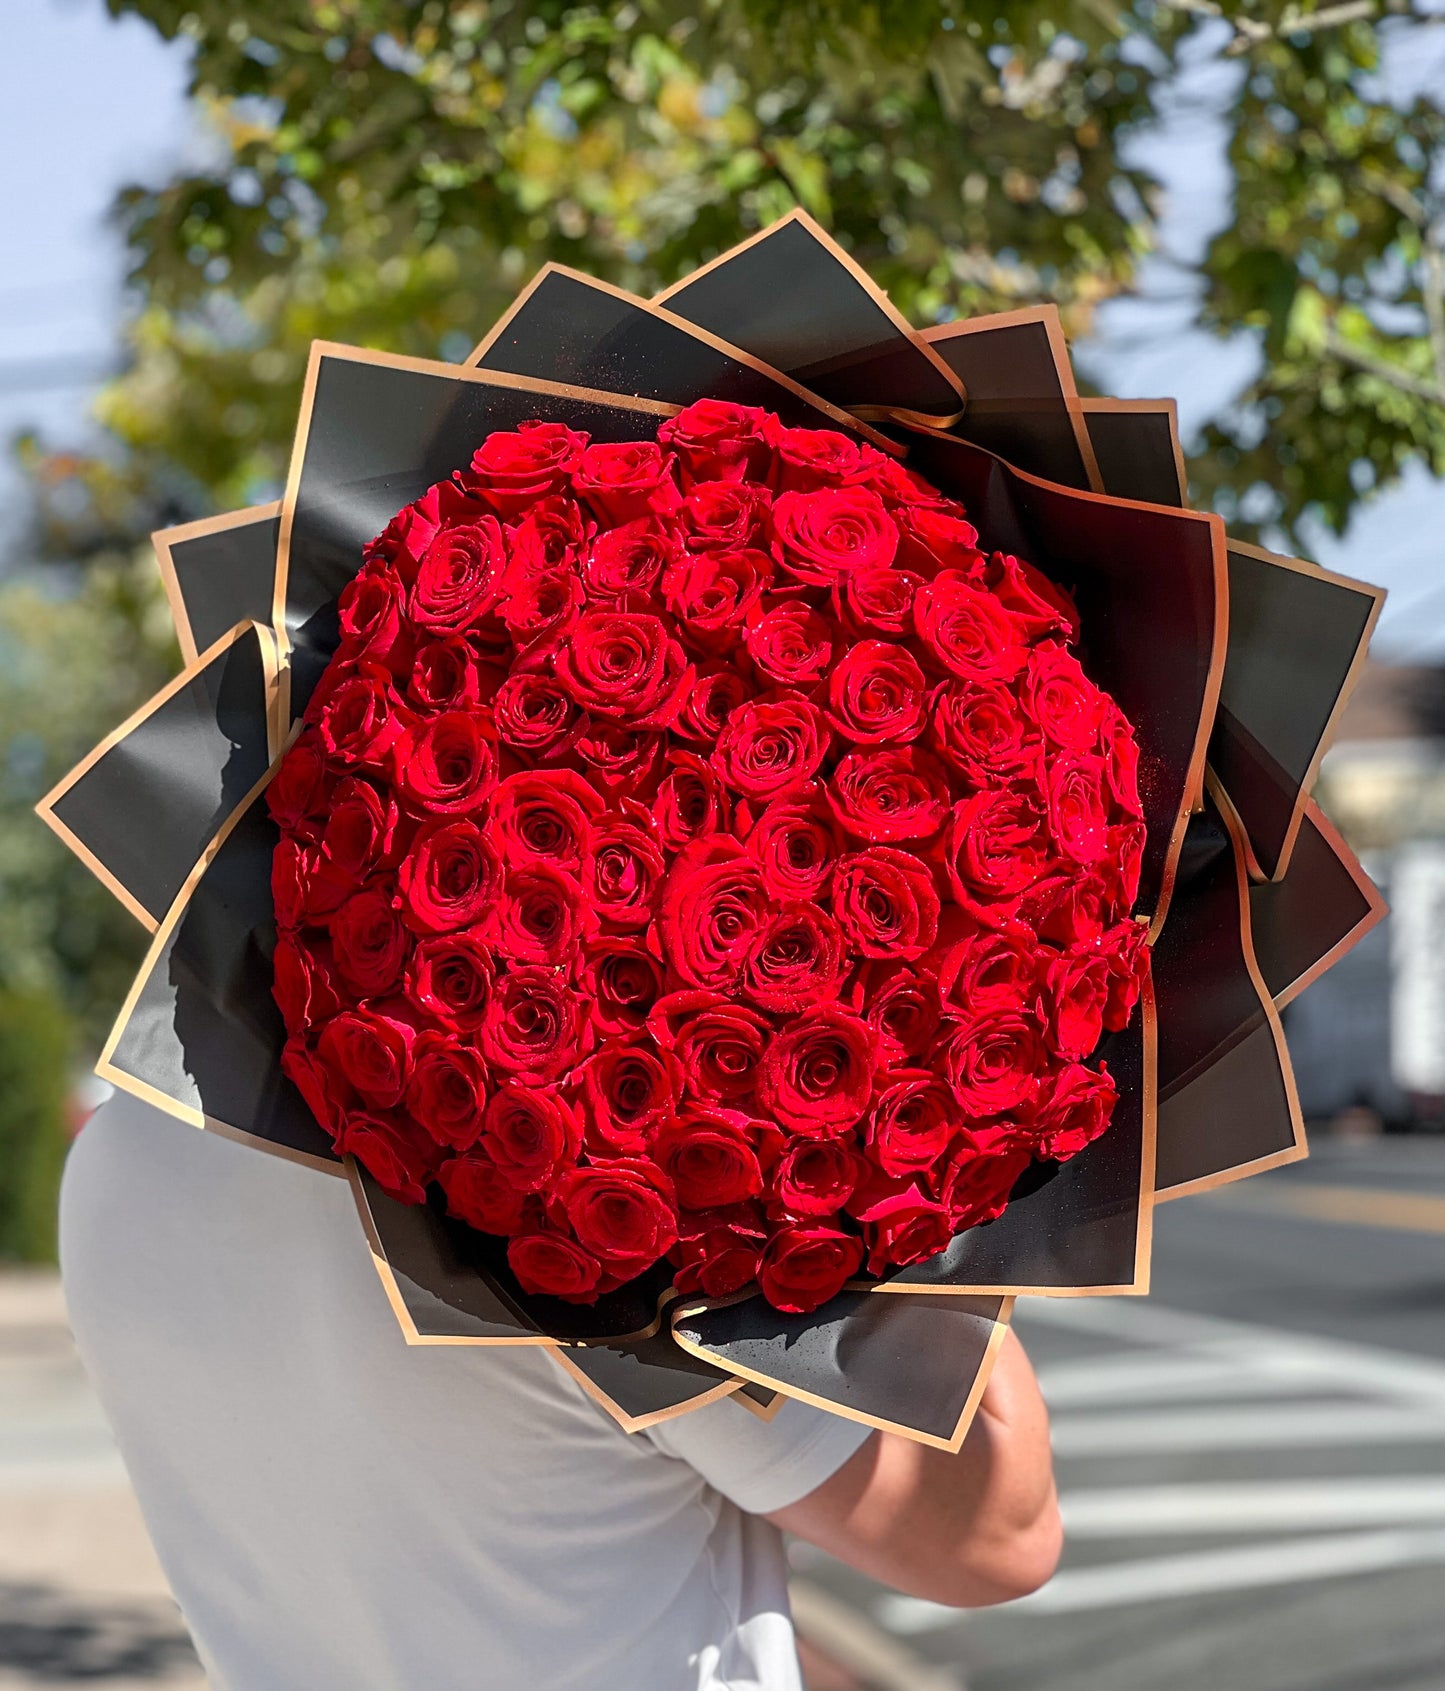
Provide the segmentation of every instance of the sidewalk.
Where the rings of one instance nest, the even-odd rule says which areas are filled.
[[[0,1272],[0,1691],[96,1682],[113,1691],[204,1691],[206,1683],[149,1542],[122,1466],[76,1357],[56,1276],[42,1272]]]

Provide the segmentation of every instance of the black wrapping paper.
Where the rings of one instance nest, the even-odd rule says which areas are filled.
[[[152,539],[181,649],[188,663],[238,623],[247,620],[270,625],[281,514],[278,501],[155,532]]]

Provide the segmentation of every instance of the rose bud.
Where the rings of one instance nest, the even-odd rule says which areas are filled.
[[[409,593],[408,610],[413,625],[432,634],[454,634],[479,622],[493,607],[500,593],[507,555],[502,529],[494,516],[480,514],[471,520],[441,527],[421,559]]]
[[[705,663],[698,668],[691,689],[673,728],[675,734],[710,746],[715,742],[730,714],[750,696],[747,683],[736,669],[715,659],[711,668]]]
[[[814,899],[824,894],[844,843],[838,826],[816,785],[810,785],[795,794],[769,802],[745,838],[748,852],[758,860],[769,895],[779,899]]]
[[[1078,613],[1070,594],[1032,565],[1013,556],[995,552],[990,557],[985,572],[985,582],[1003,606],[1021,621],[1031,639],[1054,637],[1076,642],[1080,632]]]
[[[1046,815],[1038,800],[1025,792],[992,788],[955,804],[945,846],[945,863],[955,899],[971,908],[976,901],[1015,899],[1038,880],[1050,862]]]
[[[280,1066],[284,1075],[294,1085],[320,1127],[334,1139],[340,1128],[348,1087],[343,1078],[337,1074],[299,1037],[287,1038],[280,1057]]]
[[[1113,926],[1104,937],[1101,951],[1109,967],[1109,993],[1103,1019],[1104,1027],[1110,1031],[1120,1031],[1127,1026],[1133,1008],[1150,976],[1151,956],[1147,943],[1147,924],[1139,921],[1124,921]]]
[[[743,636],[748,653],[759,674],[780,687],[810,688],[826,674],[833,657],[836,631],[825,617],[799,598],[781,602],[751,620]]]
[[[680,1237],[670,1259],[678,1266],[673,1288],[681,1297],[700,1292],[708,1298],[724,1298],[750,1284],[755,1278],[759,1256],[767,1235],[763,1226],[749,1214],[753,1206],[745,1205],[680,1218]],[[713,1220],[724,1215],[726,1220]]]
[[[890,510],[898,507],[936,509],[958,517],[965,515],[964,506],[939,491],[918,474],[896,459],[881,454],[868,465],[867,484],[882,497]]]
[[[689,1092],[705,1100],[724,1102],[740,1099],[755,1089],[757,1070],[772,1027],[764,1017],[715,993],[699,991],[674,993],[657,1001],[650,1026],[657,1043],[670,1048],[680,1066]]]
[[[384,666],[395,675],[404,673],[413,642],[404,620],[403,587],[398,575],[381,567],[367,565],[344,586],[337,600],[337,615],[343,650],[352,658]]]
[[[482,1114],[486,1101],[486,1072],[476,1052],[450,1035],[433,1030],[419,1034],[413,1047],[411,1072],[404,1097],[408,1112],[438,1144],[463,1152],[475,1143],[482,1131]]]
[[[918,737],[926,723],[923,673],[907,649],[886,641],[866,640],[854,645],[833,669],[829,677],[827,715],[832,726],[842,737],[860,745],[907,742]]]
[[[589,436],[558,423],[532,420],[521,424],[515,431],[494,431],[474,453],[465,485],[506,521],[514,521],[542,500],[563,490],[588,443]]]
[[[507,573],[498,612],[516,648],[529,653],[565,641],[575,627],[585,604],[584,588],[575,570],[565,566],[526,568],[520,563],[523,553],[514,534],[511,565]]]
[[[974,1016],[1019,1011],[1035,996],[1040,964],[1039,949],[1020,936],[983,930],[952,947],[938,968],[938,983],[943,996]]]
[[[767,1045],[759,1073],[758,1095],[769,1112],[787,1131],[811,1136],[832,1137],[848,1129],[862,1117],[871,1099],[877,1040],[866,1023],[840,1009],[817,1008],[789,1025]]]
[[[615,526],[650,516],[672,514],[682,499],[673,478],[674,459],[652,442],[593,443],[583,453],[571,477],[573,489],[605,523]]]
[[[913,854],[884,846],[845,856],[838,862],[833,879],[833,908],[848,947],[865,957],[913,960],[931,948],[937,935],[941,903],[930,869]]]
[[[340,872],[317,848],[299,845],[295,840],[283,837],[277,846],[272,858],[271,881],[273,904],[278,926],[283,932],[321,921],[344,901],[352,889],[351,878]]]
[[[1071,752],[1086,753],[1096,751],[1109,702],[1085,675],[1076,658],[1064,648],[1050,644],[1031,650],[1023,675],[1021,698],[1026,710],[1052,745]]]
[[[617,1159],[604,1164],[570,1170],[559,1178],[551,1207],[555,1218],[565,1218],[581,1244],[596,1255],[606,1268],[634,1277],[666,1253],[677,1239],[677,1218],[672,1184],[655,1164],[645,1159]]]
[[[409,719],[396,696],[389,670],[370,662],[332,669],[317,688],[306,708],[306,720],[315,726],[320,744],[328,756],[350,768],[382,769]]]
[[[487,1105],[482,1123],[483,1149],[502,1179],[519,1191],[536,1192],[547,1186],[564,1166],[574,1164],[582,1146],[582,1127],[576,1112],[554,1092],[507,1080],[498,1088]]]
[[[898,563],[926,579],[932,579],[945,570],[955,571],[971,580],[982,580],[985,559],[977,547],[978,531],[963,518],[929,507],[911,507],[896,512],[895,519],[900,535]]]
[[[586,1007],[566,980],[554,971],[536,964],[514,967],[497,980],[481,1029],[482,1053],[493,1067],[537,1084],[550,1083],[574,1066],[587,1040]]]
[[[1115,805],[1128,817],[1138,819],[1143,815],[1138,788],[1139,748],[1132,729],[1122,713],[1108,704],[1103,718],[1100,735],[1107,770],[1109,791]]]
[[[768,457],[764,436],[765,413],[759,408],[706,398],[689,405],[658,428],[657,441],[674,452],[681,466],[683,483],[689,487],[701,482],[742,480],[750,473],[758,474]]]
[[[733,651],[742,636],[745,621],[758,606],[772,575],[772,560],[756,549],[683,554],[670,565],[663,578],[663,595],[668,611],[676,618],[689,648],[701,656]]]
[[[751,800],[761,803],[802,786],[817,773],[827,756],[831,736],[821,711],[800,697],[783,693],[771,693],[745,703],[729,717],[712,755],[711,764],[727,787]]]
[[[828,800],[837,819],[850,834],[871,842],[931,838],[943,825],[949,814],[949,788],[940,764],[916,746],[852,750],[841,759],[827,788]]]
[[[970,682],[1009,681],[1022,669],[1028,654],[1028,636],[1024,623],[1001,606],[991,593],[973,585],[960,571],[946,570],[920,588],[914,606],[914,621],[920,639],[934,659],[952,674]]]
[[[434,824],[420,831],[398,869],[399,908],[404,922],[421,933],[444,932],[473,926],[490,913],[501,893],[502,867],[496,851],[473,822],[462,820]]]
[[[507,1249],[508,1264],[523,1290],[532,1295],[553,1296],[568,1302],[592,1302],[602,1280],[602,1268],[597,1258],[563,1232],[550,1231],[522,1234],[510,1240]]]
[[[440,1150],[401,1116],[377,1111],[354,1111],[345,1115],[333,1140],[338,1154],[355,1156],[385,1191],[401,1203],[415,1205],[425,1202],[427,1184],[436,1177],[440,1161]]]
[[[779,1229],[769,1241],[758,1264],[758,1282],[765,1297],[773,1307],[784,1312],[807,1313],[821,1306],[843,1289],[844,1284],[858,1272],[864,1253],[858,1237],[826,1226],[801,1226]]]
[[[947,1207],[923,1194],[915,1183],[903,1180],[885,1181],[876,1179],[857,1193],[849,1209],[862,1224],[869,1274],[882,1276],[893,1268],[932,1258],[949,1243],[954,1231]]]
[[[885,1060],[890,1063],[903,1059],[918,1060],[931,1045],[940,1025],[941,1010],[939,988],[931,973],[918,973],[883,959],[865,964],[859,976],[864,996],[864,1017],[877,1036]]]
[[[772,505],[773,550],[786,574],[809,586],[831,587],[857,569],[892,564],[899,544],[898,529],[875,493],[861,487],[783,493]]]
[[[584,881],[589,907],[604,921],[620,926],[634,928],[646,926],[652,915],[652,907],[666,871],[663,855],[647,829],[620,818],[607,821],[596,829]]]
[[[335,784],[323,833],[323,851],[336,870],[354,883],[367,879],[377,868],[394,863],[399,819],[395,798],[388,792],[384,797],[367,781],[348,777]]]
[[[353,895],[330,917],[329,926],[337,972],[343,983],[359,998],[377,997],[391,990],[399,980],[413,941],[396,912],[389,893],[370,886]]]
[[[639,731],[618,723],[597,722],[589,724],[574,742],[574,752],[588,779],[601,787],[613,798],[634,797],[642,801],[658,784],[668,737],[663,731]]]

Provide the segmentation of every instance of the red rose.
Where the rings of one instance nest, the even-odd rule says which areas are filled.
[[[949,1213],[950,1225],[954,1232],[997,1219],[1003,1213],[1015,1184],[1031,1163],[1028,1150],[1014,1149],[998,1153],[984,1154],[966,1148],[953,1162],[944,1181],[942,1200]]]
[[[1018,619],[1031,638],[1053,637],[1076,640],[1079,634],[1079,618],[1071,596],[1031,564],[1010,555],[995,553],[990,557],[983,579],[1003,606]]]
[[[446,635],[423,641],[417,648],[411,662],[407,683],[407,698],[419,711],[430,712],[463,710],[478,703],[482,695],[482,675],[476,651],[461,635]]]
[[[1110,967],[1102,955],[1086,954],[1060,957],[1048,964],[1043,973],[1039,1012],[1050,1047],[1061,1058],[1077,1060],[1087,1057],[1095,1048],[1103,1034],[1103,1019],[1110,992]]]
[[[364,880],[383,864],[392,864],[399,820],[397,805],[390,792],[384,796],[368,782],[351,777],[338,782],[332,793],[323,835],[323,850],[335,869],[354,883]]]
[[[321,745],[329,757],[352,768],[380,769],[407,722],[395,695],[390,672],[378,664],[360,663],[323,680],[307,707],[306,720],[315,724]]]
[[[832,601],[835,614],[849,634],[858,637],[877,635],[898,639],[914,634],[913,609],[923,578],[915,573],[890,565],[862,565],[832,588]]]
[[[700,1290],[708,1298],[724,1298],[748,1285],[755,1279],[759,1255],[766,1236],[763,1226],[748,1214],[748,1206],[738,1206],[723,1212],[710,1212],[694,1218],[680,1217],[680,1239],[672,1254],[678,1267],[673,1286],[684,1297]],[[704,1224],[691,1231],[688,1222]],[[728,1220],[716,1220],[717,1215],[725,1215]]]
[[[514,672],[499,688],[493,703],[495,726],[501,743],[541,758],[561,754],[577,722],[579,713],[571,697],[555,677],[538,673]]]
[[[677,542],[653,520],[644,518],[599,533],[592,541],[583,563],[583,574],[589,599],[613,601],[633,595],[648,595],[657,587],[664,570],[678,556]]]
[[[478,516],[472,521],[450,525],[439,530],[420,561],[411,589],[408,610],[415,627],[437,634],[454,634],[477,623],[493,606],[500,592],[507,553],[501,527],[494,516]]]
[[[916,738],[925,726],[924,677],[916,661],[904,648],[890,642],[866,640],[855,645],[833,669],[828,682],[828,718],[836,732],[859,745],[900,744]]]
[[[1026,628],[1022,621],[1003,608],[993,594],[973,584],[958,570],[946,570],[920,587],[913,612],[919,637],[936,661],[953,675],[970,682],[1009,681],[1022,669],[1028,653]]]
[[[616,820],[599,825],[595,834],[586,883],[590,906],[605,921],[623,927],[635,928],[647,926],[666,868],[662,853],[647,830],[630,821]]]
[[[413,1047],[411,1073],[405,1093],[407,1111],[438,1144],[462,1151],[468,1149],[482,1133],[482,1112],[486,1101],[485,1070],[475,1051],[447,1034],[431,1031],[419,1034]]]
[[[1112,912],[1114,896],[1099,872],[1083,873],[1070,864],[1067,871],[1049,874],[1031,888],[1018,907],[1018,912],[1040,938],[1054,945],[1067,948],[1091,943],[1101,936]]]
[[[515,520],[544,498],[562,491],[586,448],[589,436],[556,423],[533,421],[522,423],[517,430],[491,433],[473,455],[468,486],[505,521]]]
[[[808,688],[825,675],[833,658],[835,630],[824,616],[802,600],[783,600],[751,621],[744,636],[749,655],[760,676],[782,687]]]
[[[486,922],[486,933],[501,957],[523,963],[561,965],[571,957],[581,935],[594,925],[590,912],[585,908],[581,886],[575,877],[541,862],[507,872],[500,895]]]
[[[912,960],[931,948],[937,936],[941,904],[930,869],[911,853],[888,847],[876,847],[841,858],[833,877],[833,906],[848,946],[865,957]]]
[[[626,797],[644,793],[656,783],[668,737],[662,732],[638,732],[619,724],[601,722],[590,725],[575,741],[575,751],[589,778],[614,797]]]
[[[804,1140],[793,1142],[773,1170],[770,1182],[770,1200],[785,1216],[795,1219],[833,1217],[847,1204],[863,1176],[864,1164],[859,1154],[838,1140]]]
[[[1085,753],[1095,751],[1110,702],[1086,677],[1076,658],[1061,646],[1049,644],[1032,650],[1024,672],[1022,695],[1026,707],[1049,743],[1066,751]]]
[[[959,1107],[942,1081],[929,1072],[899,1073],[880,1094],[868,1119],[867,1142],[871,1158],[886,1175],[900,1177],[925,1173],[940,1161],[959,1126]]]
[[[731,651],[738,644],[746,619],[759,604],[772,575],[772,561],[764,554],[755,550],[689,553],[679,556],[665,572],[662,585],[665,603],[672,616],[676,617],[692,650],[705,654]]]
[[[701,399],[661,425],[658,431],[658,442],[675,452],[682,468],[685,485],[718,480],[738,481],[761,467],[767,455],[764,439],[765,414],[760,409],[718,400]]]
[[[977,546],[978,532],[972,525],[960,517],[924,506],[902,508],[895,516],[900,535],[899,563],[930,579],[945,570],[957,572],[971,580],[981,576],[984,560]]]
[[[581,1125],[574,1111],[553,1092],[507,1080],[490,1099],[481,1124],[484,1148],[500,1179],[522,1192],[538,1192],[548,1185],[563,1167],[574,1164],[581,1149]]]
[[[835,919],[810,902],[796,901],[778,908],[754,932],[743,961],[741,991],[762,1009],[776,1013],[794,1013],[835,1000],[844,966],[844,935]]]
[[[780,492],[811,492],[825,488],[838,488],[865,478],[878,452],[837,431],[783,427],[772,418],[766,432],[773,454],[772,486]]]
[[[586,1140],[589,1153],[604,1158],[619,1155],[641,1155],[649,1151],[660,1127],[676,1108],[681,1090],[677,1064],[666,1054],[651,1050],[638,1041],[611,1040],[594,1053],[578,1072],[581,1099],[586,1109]]]
[[[613,526],[654,515],[672,513],[681,501],[673,477],[673,459],[652,442],[635,441],[616,443],[594,443],[584,451],[572,475],[572,487],[605,522]]]
[[[396,575],[377,567],[367,566],[348,582],[337,600],[338,625],[344,647],[350,656],[402,672],[412,643],[410,634],[405,628],[402,583]]]
[[[840,760],[827,790],[834,814],[849,833],[871,842],[931,838],[948,818],[949,789],[942,768],[928,754],[911,745],[899,748],[852,750]]]
[[[880,454],[869,462],[867,481],[891,509],[899,507],[936,509],[958,517],[964,515],[964,507],[935,488],[922,477],[897,460]]]
[[[681,1068],[688,1091],[705,1100],[724,1102],[742,1098],[754,1089],[761,1056],[771,1031],[769,1023],[758,1013],[709,991],[673,993],[655,1003],[651,1026],[658,1043],[671,1050]]]
[[[413,952],[407,975],[407,988],[411,1001],[449,1028],[469,1032],[478,1028],[485,1017],[493,986],[492,948],[475,934],[458,933],[422,940]]]
[[[581,776],[571,770],[529,770],[508,777],[495,788],[488,805],[486,831],[489,840],[509,865],[539,865],[576,874],[582,869],[592,846],[592,828],[605,809],[602,800]]]
[[[424,933],[446,932],[472,926],[491,912],[501,892],[502,867],[495,850],[473,822],[462,820],[429,825],[417,836],[397,872],[401,917],[415,930]]]
[[[508,1074],[539,1084],[551,1083],[572,1067],[582,1054],[587,1041],[586,1009],[568,983],[555,972],[542,966],[525,964],[512,968],[497,980],[481,1029],[482,1049],[489,1063]]]
[[[850,1210],[862,1224],[869,1273],[876,1275],[933,1257],[948,1244],[954,1230],[947,1206],[921,1193],[915,1181],[875,1181],[855,1196]]]
[[[719,480],[694,484],[682,503],[678,516],[685,544],[690,551],[740,551],[754,549],[769,503],[767,491],[753,483]]]
[[[755,1139],[763,1126],[736,1112],[694,1108],[684,1115],[672,1118],[660,1130],[653,1153],[659,1165],[672,1182],[679,1207],[698,1212],[741,1202],[762,1193],[763,1177]]]
[[[961,1006],[971,1016],[1019,1011],[1035,994],[1041,961],[1036,948],[1017,935],[982,931],[954,946],[939,968],[938,979],[943,996]]]
[[[731,840],[717,839],[688,844],[679,852],[663,885],[658,931],[664,955],[680,977],[697,987],[722,986],[736,981],[750,942],[762,923],[768,901],[758,864]]]
[[[786,573],[809,586],[830,587],[856,570],[892,564],[898,547],[898,529],[876,494],[860,486],[780,495],[771,509],[775,554]]]
[[[1108,787],[1115,804],[1129,817],[1142,818],[1143,813],[1138,791],[1139,748],[1128,722],[1116,707],[1108,706],[1104,716],[1100,735],[1108,776]]]
[[[557,653],[557,674],[576,704],[597,715],[635,728],[665,726],[680,711],[693,678],[681,648],[659,617],[608,611],[585,612]]]
[[[829,1138],[846,1130],[862,1117],[870,1100],[876,1056],[876,1039],[867,1024],[839,1009],[818,1009],[786,1027],[766,1048],[759,1074],[759,1096],[780,1125],[791,1132]]]
[[[545,554],[556,544],[571,544],[574,538],[568,529],[560,526],[564,519],[559,512],[556,526],[544,528],[536,511],[511,536],[511,562],[505,576],[498,612],[516,649],[524,652],[565,638],[574,626],[585,602],[584,586],[569,559],[559,563],[547,561]]]
[[[645,1159],[618,1159],[607,1164],[571,1170],[557,1181],[553,1210],[566,1219],[582,1246],[595,1254],[606,1268],[634,1277],[669,1250],[677,1238],[677,1219],[671,1183],[656,1165]]]
[[[715,742],[730,714],[750,696],[747,683],[736,670],[722,666],[722,660],[711,660],[712,668],[705,664],[698,669],[686,701],[673,727],[674,733],[708,744]]]
[[[857,1237],[826,1226],[789,1226],[774,1232],[758,1263],[758,1281],[765,1298],[776,1308],[784,1312],[809,1313],[837,1294],[862,1265],[863,1247]]]
[[[660,784],[653,809],[659,843],[664,850],[676,852],[689,843],[716,833],[726,826],[728,811],[727,798],[712,767],[693,753],[674,751],[668,754],[670,772]]]
[[[319,850],[298,845],[294,839],[283,838],[277,846],[272,863],[272,896],[278,926],[285,931],[322,920],[345,900],[352,888],[351,879],[338,870]]]
[[[359,997],[375,997],[390,991],[398,982],[411,947],[411,937],[394,910],[390,894],[373,887],[354,894],[331,916],[329,925],[337,971],[343,982]]]
[[[318,1038],[318,1055],[330,1071],[373,1109],[388,1109],[399,1103],[410,1074],[411,1056],[417,1032],[408,1022],[371,1010],[359,1009],[344,1011],[328,1022]]]
[[[467,1154],[449,1159],[439,1169],[437,1178],[446,1196],[448,1214],[485,1233],[500,1236],[515,1235],[539,1223],[539,1202],[506,1180],[481,1146],[474,1146]]]
[[[495,730],[489,715],[471,711],[448,711],[423,720],[392,745],[392,758],[395,784],[410,809],[427,814],[453,814],[477,809],[496,783],[497,757]]]
[[[291,1037],[285,1042],[280,1059],[281,1071],[297,1089],[316,1121],[334,1139],[343,1117],[345,1085],[300,1037]]]
[[[265,791],[268,812],[284,834],[301,836],[311,843],[318,842],[329,808],[329,797],[332,785],[317,739],[310,733],[304,733],[285,754]]]
[[[1076,1063],[1068,1066],[1049,1089],[1042,1092],[1031,1122],[1038,1156],[1057,1161],[1067,1161],[1099,1136],[1108,1125],[1116,1100],[1116,1088],[1106,1069],[1092,1070]]]
[[[507,1251],[508,1263],[523,1290],[531,1294],[553,1296],[569,1302],[591,1302],[603,1278],[601,1265],[597,1258],[563,1233],[548,1231],[520,1235],[509,1240]]]
[[[918,1060],[932,1044],[940,1024],[941,1009],[938,983],[931,972],[917,973],[883,959],[865,966],[861,974],[865,1019],[876,1034],[885,1061],[889,1063],[902,1059]]]
[[[1036,728],[1025,719],[1012,692],[1002,684],[951,684],[941,688],[935,699],[932,721],[933,740],[941,753],[975,788],[1000,784],[1041,772],[1042,744]]]
[[[439,1151],[399,1116],[375,1111],[354,1111],[344,1115],[334,1136],[334,1146],[338,1154],[355,1156],[388,1194],[402,1203],[419,1204],[425,1201],[427,1184],[438,1174]]]
[[[1047,817],[1038,800],[1025,792],[992,788],[955,804],[946,845],[946,863],[955,898],[964,905],[1016,897],[1038,880],[1048,863]]]
[[[1110,1031],[1120,1031],[1124,1028],[1149,976],[1151,961],[1147,940],[1148,923],[1140,921],[1123,921],[1114,925],[1104,937],[1101,951],[1109,971],[1108,996],[1103,1017],[1103,1026]]]
[[[645,1026],[653,1005],[663,990],[663,964],[633,938],[604,937],[592,940],[585,948],[579,983],[591,1000],[591,1019],[597,1032],[604,1037],[638,1032]]]
[[[747,702],[730,715],[712,755],[711,764],[727,787],[749,799],[761,803],[802,786],[816,774],[828,753],[830,735],[821,711],[799,696],[775,692]]]
[[[1046,777],[1050,835],[1061,854],[1072,862],[1087,867],[1099,862],[1108,850],[1108,803],[1105,790],[1106,772],[1102,758],[1059,753],[1049,764]]]
[[[330,959],[319,946],[312,943],[303,948],[285,934],[278,937],[273,954],[273,995],[288,1032],[293,1035],[326,1022],[342,1009],[342,1000],[336,989]]]
[[[778,899],[814,899],[825,893],[843,842],[836,822],[816,788],[807,787],[793,795],[770,802],[746,837],[747,850],[759,863],[769,895]]]
[[[1021,1015],[1004,1013],[958,1023],[945,1037],[942,1054],[945,1073],[965,1116],[980,1119],[1006,1114],[1027,1103],[1035,1093],[1039,1077],[1047,1068],[1046,1053],[1036,1027]]]

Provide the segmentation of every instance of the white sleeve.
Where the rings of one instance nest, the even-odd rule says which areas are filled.
[[[661,1452],[689,1463],[709,1484],[750,1514],[766,1514],[800,1500],[832,1476],[872,1434],[870,1427],[794,1400],[787,1400],[771,1421],[765,1422],[726,1398],[659,1424],[642,1432]]]

